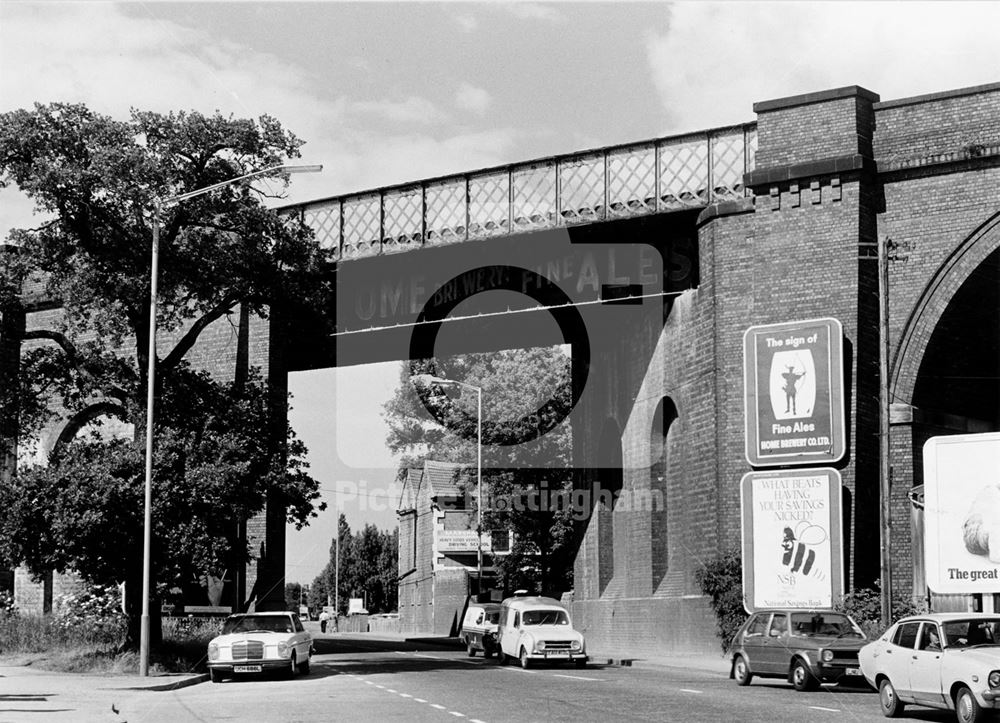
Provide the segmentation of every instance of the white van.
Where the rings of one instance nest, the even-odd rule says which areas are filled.
[[[498,662],[504,664],[512,659],[517,659],[523,668],[531,667],[535,662],[560,663],[572,661],[579,667],[585,666],[588,659],[583,635],[573,629],[569,613],[559,601],[546,597],[517,595],[502,602],[501,607],[498,634],[499,641]]]
[[[469,604],[465,614],[459,636],[461,641],[466,645],[468,656],[473,657],[477,651],[482,651],[485,658],[490,658],[497,650],[496,637],[501,605],[496,603]]]

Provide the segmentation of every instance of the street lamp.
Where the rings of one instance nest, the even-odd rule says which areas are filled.
[[[248,173],[222,182],[164,199],[154,199],[154,208],[152,232],[152,249],[150,279],[150,300],[147,385],[144,509],[143,567],[142,607],[140,633],[140,676],[148,677],[149,653],[149,621],[151,534],[151,497],[156,347],[160,213],[162,209],[229,185],[260,176],[278,172],[290,173],[317,172],[322,171],[322,165],[276,165]]]
[[[438,377],[428,374],[412,375],[411,380],[417,384],[438,384],[446,386],[459,386],[474,390],[477,395],[477,545],[477,598],[482,592],[482,574],[483,568],[482,545],[482,388],[468,383]]]

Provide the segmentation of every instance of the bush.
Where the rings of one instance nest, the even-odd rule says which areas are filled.
[[[704,594],[708,595],[717,620],[717,632],[724,652],[728,647],[730,642],[747,617],[743,603],[742,574],[742,559],[739,549],[731,549],[695,572],[696,580]]]
[[[67,637],[78,643],[88,643],[107,648],[118,648],[124,640],[127,630],[127,619],[121,609],[121,594],[118,586],[95,586],[73,593],[60,596],[53,602],[54,613],[52,621],[55,629],[65,631]]]
[[[882,597],[880,584],[877,580],[871,587],[858,588],[843,596],[835,605],[835,609],[848,614],[855,620],[869,638],[874,639],[880,636],[884,630],[881,621],[881,609]],[[892,621],[903,617],[927,612],[926,604],[915,601],[910,597],[896,590],[892,596],[891,613]]]

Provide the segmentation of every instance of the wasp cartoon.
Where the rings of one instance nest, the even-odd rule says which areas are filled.
[[[793,572],[801,572],[803,576],[811,575],[822,580],[825,576],[821,569],[814,567],[816,559],[816,553],[813,547],[826,541],[827,535],[823,527],[801,523],[797,528],[798,535],[789,527],[784,528],[781,546],[783,551],[781,563]]]

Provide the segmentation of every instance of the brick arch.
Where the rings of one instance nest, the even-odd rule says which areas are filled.
[[[125,407],[117,399],[105,398],[94,401],[82,410],[71,417],[51,434],[45,442],[43,450],[47,459],[51,459],[51,455],[70,442],[79,432],[86,425],[101,416],[109,416],[116,417],[124,421],[128,419]]]
[[[1000,247],[1000,211],[982,224],[961,243],[949,256],[930,279],[906,322],[892,365],[890,376],[890,400],[912,403],[920,367],[933,333],[955,294],[969,277],[990,255]]]

